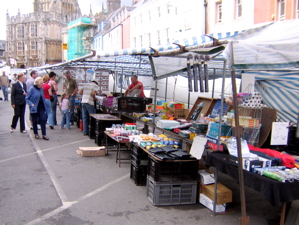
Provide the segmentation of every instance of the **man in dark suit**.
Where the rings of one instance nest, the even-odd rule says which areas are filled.
[[[14,109],[14,114],[11,125],[10,132],[13,132],[16,128],[18,121],[19,117],[20,119],[20,132],[22,133],[26,133],[25,126],[25,112],[26,106],[25,97],[27,93],[26,89],[27,90],[25,82],[25,77],[23,73],[21,73],[17,75],[17,82],[12,85],[11,96],[11,104]]]

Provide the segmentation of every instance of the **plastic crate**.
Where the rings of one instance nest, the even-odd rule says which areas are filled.
[[[131,163],[131,168],[130,177],[132,181],[133,181],[135,185],[140,186],[145,186],[147,181],[147,166],[137,166],[133,163]]]
[[[196,204],[197,188],[197,181],[193,181],[173,183],[161,183],[155,182],[152,178],[148,176],[147,179],[147,196],[149,200],[154,206],[173,205]]]
[[[131,154],[131,163],[132,161],[135,165],[140,166],[147,166],[148,164],[148,157],[144,158],[146,157],[142,157],[134,154]]]
[[[192,126],[194,125],[194,122],[190,128],[189,126],[189,130],[193,133],[204,133],[204,134],[206,133],[208,128],[208,124],[197,124],[196,126]]]
[[[208,127],[207,136],[209,136],[213,138],[217,138],[219,134],[219,129],[220,125],[219,123],[211,122],[210,122]],[[231,136],[232,131],[232,127],[225,124],[221,124],[221,131],[220,136]]]
[[[146,159],[148,158],[148,154],[140,147],[136,144],[135,143],[131,143],[131,154],[133,154],[137,156],[142,157],[137,159]]]
[[[154,181],[158,182],[171,181],[185,181],[196,180],[198,176],[198,164],[199,164],[198,160],[190,160],[170,161],[172,160],[164,161],[159,161],[151,157],[149,158],[148,171],[148,175],[152,177]]]

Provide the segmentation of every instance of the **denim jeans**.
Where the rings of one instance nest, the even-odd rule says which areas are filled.
[[[8,101],[8,86],[2,85],[1,85],[3,93],[4,99],[6,101]]]
[[[83,132],[84,134],[88,134],[89,132],[89,115],[95,113],[96,113],[96,110],[94,106],[95,105],[91,105],[87,103],[82,103],[82,114],[83,128]]]
[[[62,117],[60,127],[62,127],[63,129],[64,125],[65,124],[66,124],[66,128],[69,129],[70,129],[70,113],[69,109],[65,109],[67,110],[62,110],[61,113],[62,113]]]
[[[50,99],[45,99],[46,105],[46,110],[48,117],[48,122],[49,126],[54,126],[54,122],[53,121],[51,103]]]
[[[52,118],[53,124],[56,125],[57,125],[56,113],[57,109],[57,105],[58,99],[57,95],[53,95],[54,99],[55,100],[51,102]]]
[[[73,123],[74,121],[74,113],[75,101],[75,97],[74,96],[70,96],[69,98],[70,104],[70,122]]]

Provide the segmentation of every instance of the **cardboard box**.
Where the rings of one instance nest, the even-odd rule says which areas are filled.
[[[169,128],[171,127],[178,126],[181,124],[177,121],[171,120],[158,120],[157,123],[157,127],[162,128]]]
[[[202,113],[204,116],[208,116],[212,111],[212,110],[218,99],[207,98],[203,97],[198,97],[189,113],[186,118],[188,120],[190,120],[190,118],[195,110],[196,110],[198,104],[203,103],[204,103],[204,105],[201,111],[198,116],[199,117]]]
[[[208,172],[205,170],[199,170],[198,172],[200,176],[200,180],[202,184],[207,185],[207,184],[211,184],[215,183],[214,174],[212,174]]]
[[[106,150],[104,146],[99,146],[101,147],[79,147],[79,149],[77,151],[78,154],[85,157],[86,156],[92,157],[95,156],[105,156],[106,154]]]
[[[271,167],[272,163],[272,160],[261,157],[258,157],[259,160],[263,162],[262,168],[263,166],[263,168],[266,167]]]
[[[218,182],[217,185],[217,204],[222,204],[232,202],[232,191],[226,187],[222,184]],[[214,200],[214,190],[215,184],[213,184],[205,185],[201,183],[200,186],[200,193],[201,193],[208,197],[209,199]]]
[[[213,211],[214,202],[206,196],[205,195],[201,193],[199,198],[199,202],[205,206],[212,211]],[[219,213],[220,212],[225,212],[226,208],[226,204],[217,204],[216,207],[215,212]]]
[[[248,171],[253,172],[254,170],[254,168],[262,168],[263,166],[263,161],[258,160],[244,159],[243,160],[243,169],[247,170]]]

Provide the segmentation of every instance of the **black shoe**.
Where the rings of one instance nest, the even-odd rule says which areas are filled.
[[[74,125],[74,122],[71,122],[70,125]]]
[[[86,133],[82,134],[85,136],[88,136],[88,134]]]
[[[54,127],[52,126],[48,126],[51,128],[49,129],[54,129]]]

